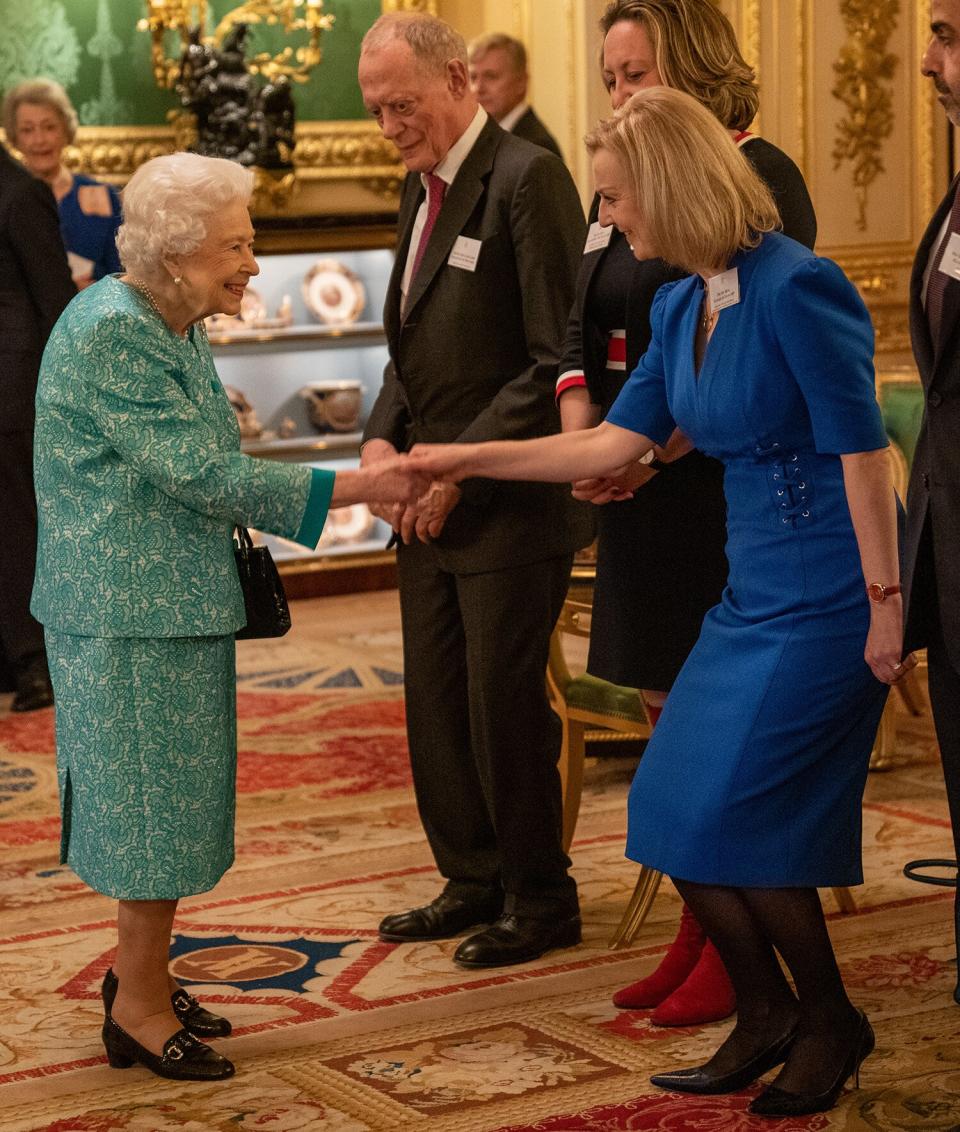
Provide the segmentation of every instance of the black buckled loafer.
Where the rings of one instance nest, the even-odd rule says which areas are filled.
[[[235,1068],[231,1062],[184,1029],[179,1030],[166,1041],[161,1055],[154,1054],[140,1044],[108,1015],[103,1024],[102,1037],[109,1064],[112,1068],[126,1069],[138,1062],[158,1076],[178,1080],[213,1081],[234,1076]]]
[[[494,921],[500,913],[503,899],[485,902],[463,898],[444,892],[427,905],[387,916],[380,923],[378,930],[380,939],[392,942],[428,941],[453,937],[471,928]]]
[[[210,1012],[201,1005],[196,998],[180,987],[171,997],[173,1011],[181,1025],[196,1036],[201,1038],[226,1037],[232,1033],[232,1025],[228,1019]]]
[[[233,1030],[229,1020],[205,1009],[195,998],[181,987],[170,996],[173,1012],[183,1027],[199,1038],[216,1038],[229,1036]],[[111,968],[105,974],[101,990],[101,994],[106,1015],[110,1016],[118,988],[118,980]]]
[[[454,960],[458,965],[469,969],[507,966],[531,961],[551,950],[576,946],[581,940],[581,922],[579,914],[558,920],[546,920],[509,914],[504,914],[488,928],[469,937],[455,951]]]
[[[704,1067],[687,1068],[655,1075],[650,1078],[652,1084],[671,1091],[702,1095],[718,1095],[740,1091],[771,1070],[785,1061],[796,1035],[796,1028],[792,1027],[789,1031],[737,1068],[725,1074],[718,1074],[707,1071]]]

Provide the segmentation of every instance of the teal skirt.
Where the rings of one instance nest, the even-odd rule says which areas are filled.
[[[234,635],[197,638],[91,638],[46,631],[46,644],[56,707],[57,763],[62,821],[61,860],[95,891],[123,900],[168,900],[208,891],[233,862],[236,773],[236,705]]]

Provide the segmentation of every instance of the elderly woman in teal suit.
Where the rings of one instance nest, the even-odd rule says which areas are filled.
[[[399,458],[387,466],[336,473],[242,456],[234,414],[216,373],[201,319],[214,312],[238,314],[245,286],[257,269],[248,205],[254,177],[237,164],[187,153],[150,160],[134,175],[124,193],[124,224],[118,237],[127,274],[108,276],[74,299],[51,334],[39,380],[35,443],[40,542],[32,611],[44,626],[56,701],[58,768],[63,822],[62,859],[93,889],[119,899],[117,960],[104,981],[104,1041],[110,1064],[123,1069],[138,1061],[162,1076],[212,1080],[232,1075],[233,1064],[198,1038],[228,1035],[230,1023],[202,1009],[168,974],[170,936],[178,898],[212,888],[232,862],[236,756],[234,635],[246,622],[230,537],[235,524],[251,525],[315,547],[329,508],[365,500],[385,502],[415,498],[417,483]]]

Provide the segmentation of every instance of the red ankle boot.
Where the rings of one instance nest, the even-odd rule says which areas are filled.
[[[690,909],[684,904],[678,934],[657,968],[648,976],[616,992],[613,997],[614,1006],[625,1009],[639,1009],[657,1006],[670,996],[686,981],[697,965],[706,943],[706,936]]]
[[[704,947],[699,960],[691,973],[681,986],[661,1002],[650,1018],[653,1024],[663,1026],[688,1026],[718,1021],[728,1017],[736,1010],[736,1000],[734,990],[722,960],[712,943],[708,941]]]

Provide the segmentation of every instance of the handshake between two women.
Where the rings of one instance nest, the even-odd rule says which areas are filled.
[[[425,542],[437,538],[461,496],[459,481],[477,476],[500,479],[564,482],[574,479],[605,483],[654,445],[646,438],[604,423],[593,429],[523,441],[500,441],[465,444],[416,444],[408,456],[399,455],[391,443],[378,438],[364,444],[361,472],[379,473],[383,479],[369,481],[377,484],[378,493],[365,496],[374,514],[388,522],[407,545],[415,539]],[[626,497],[619,490],[604,489],[611,498]],[[391,497],[389,485],[404,489]],[[571,468],[577,468],[577,477],[571,476]]]

